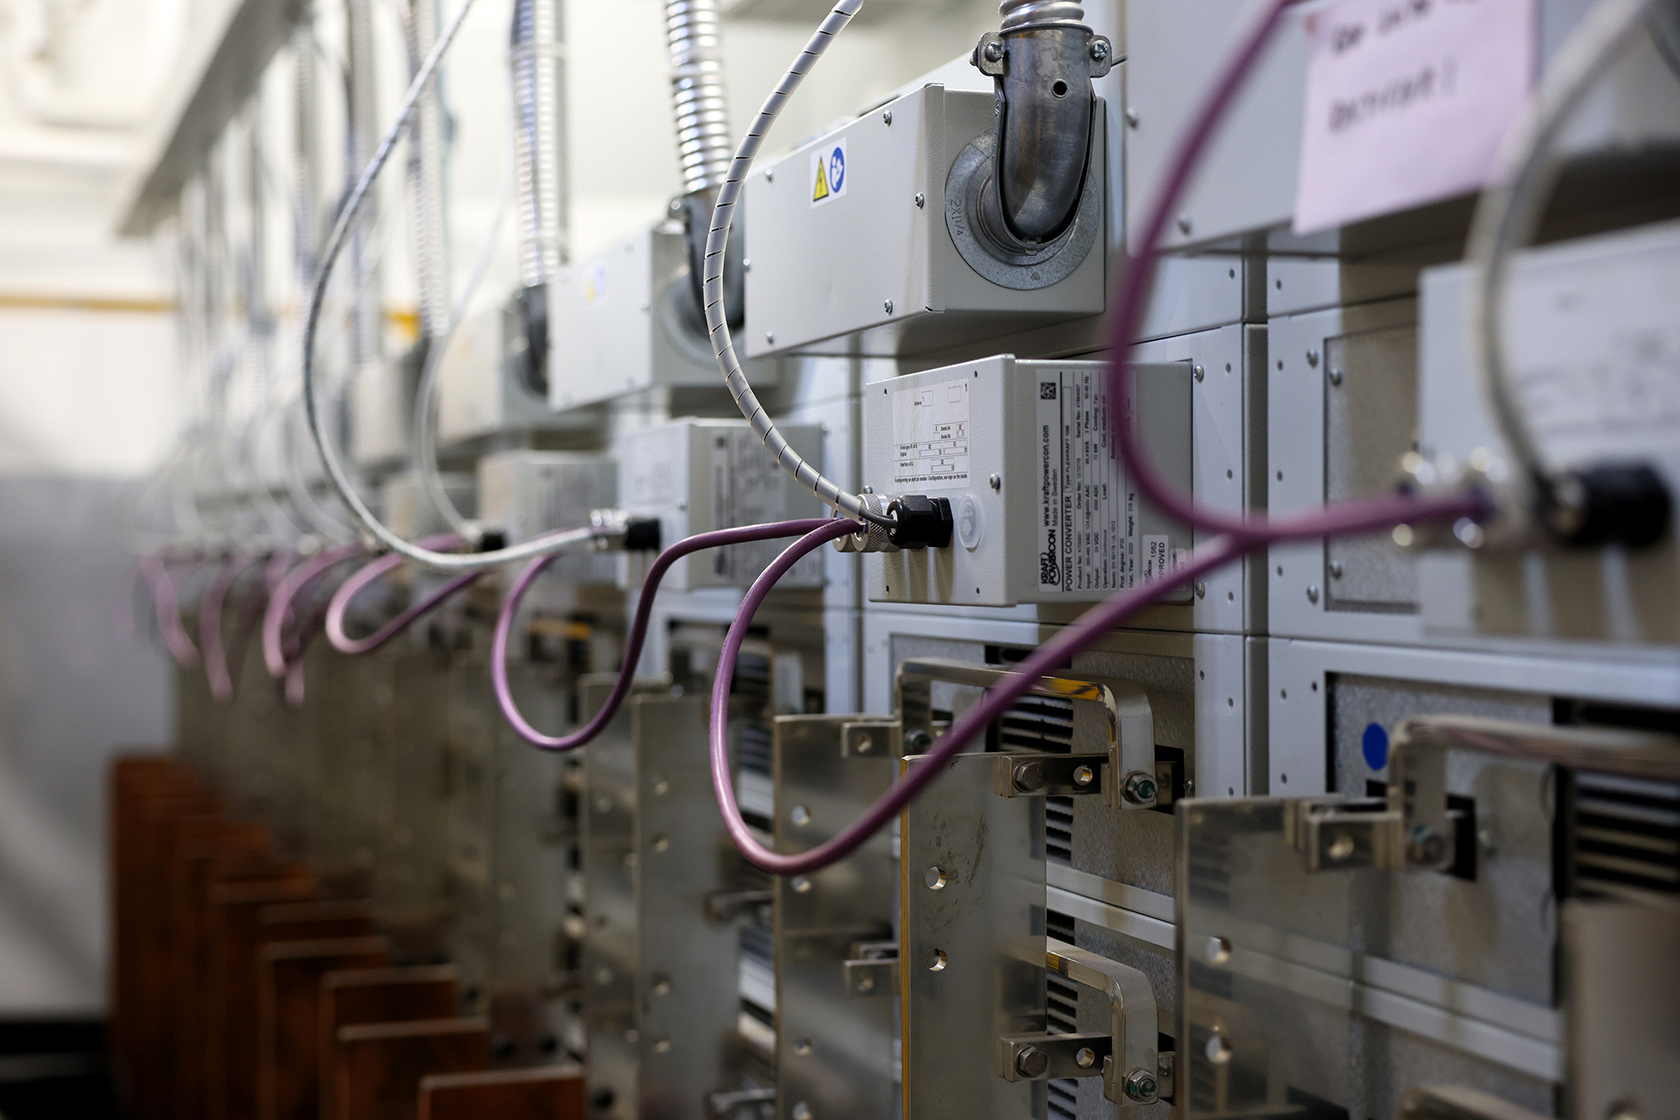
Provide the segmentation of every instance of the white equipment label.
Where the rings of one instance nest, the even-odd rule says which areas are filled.
[[[919,490],[961,488],[968,484],[970,456],[970,407],[968,379],[960,379],[893,392],[893,422],[895,449],[895,482],[898,488]]]
[[[1525,105],[1535,69],[1535,0],[1342,0],[1305,16],[1309,52],[1294,231],[1304,234],[1466,193],[1483,185],[1503,135]]]
[[[721,528],[746,526],[781,520],[786,517],[788,476],[767,452],[759,437],[748,428],[734,428],[710,433],[715,442],[712,463],[716,525]],[[788,542],[775,540],[734,545],[710,550],[712,574],[744,588],[762,572]],[[802,584],[820,572],[825,550],[816,550],[797,563],[787,576],[789,583]]]
[[[1131,492],[1115,453],[1107,395],[1102,370],[1078,369],[1046,373],[1040,377],[1036,405],[1038,460],[1040,591],[1105,592],[1133,587],[1139,580],[1139,545],[1135,495]],[[1150,544],[1165,552],[1166,538],[1151,538]]]

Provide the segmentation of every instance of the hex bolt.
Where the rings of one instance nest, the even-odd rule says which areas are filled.
[[[1036,792],[1044,787],[1045,777],[1043,764],[1036,761],[1017,763],[1013,771],[1013,782],[1018,791],[1029,793]]]
[[[1124,1092],[1128,1099],[1140,1103],[1150,1103],[1156,1100],[1158,1091],[1155,1073],[1138,1067],[1127,1074],[1124,1084]]]
[[[995,63],[1001,61],[1004,56],[1004,47],[1000,41],[994,40],[987,43],[983,52],[984,58],[989,62]]]
[[[1157,782],[1153,776],[1141,771],[1132,771],[1126,775],[1122,788],[1123,795],[1127,801],[1139,805],[1149,805],[1156,800],[1158,792]]]
[[[1091,42],[1089,50],[1091,59],[1099,64],[1105,62],[1109,58],[1110,52],[1109,44],[1106,40],[1098,39]]]
[[[1076,1064],[1081,1068],[1091,1068],[1096,1062],[1096,1053],[1091,1047],[1082,1047],[1076,1052],[1075,1059]]]
[[[925,193],[918,192],[914,197],[914,204],[919,209],[925,208],[926,202],[926,197]]]
[[[1095,780],[1095,771],[1088,765],[1080,765],[1074,772],[1073,779],[1076,785],[1081,786],[1088,786]]]
[[[1015,1067],[1018,1074],[1031,1079],[1036,1079],[1044,1076],[1048,1069],[1049,1058],[1040,1048],[1028,1045],[1017,1052],[1015,1059]]]

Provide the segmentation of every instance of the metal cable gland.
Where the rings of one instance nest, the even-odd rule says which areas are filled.
[[[888,528],[871,520],[864,531],[851,534],[832,542],[837,552],[847,553],[897,552],[901,550],[889,540]],[[887,501],[879,495],[865,494],[862,498],[866,510],[883,518],[888,516]],[[834,516],[841,517],[850,516],[837,511]]]

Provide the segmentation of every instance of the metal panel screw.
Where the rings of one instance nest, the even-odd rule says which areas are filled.
[[[1128,1073],[1124,1085],[1125,1094],[1129,1100],[1141,1103],[1152,1103],[1157,1097],[1157,1086],[1155,1074],[1140,1067]]]
[[[670,788],[669,782],[664,776],[656,774],[653,777],[651,785],[652,791],[656,796],[664,796],[669,792]]]
[[[1343,577],[1344,573],[1344,564],[1340,561],[1331,561],[1328,567],[1329,572],[1332,578],[1339,579]]]
[[[1312,367],[1317,367],[1319,360],[1319,350],[1309,348],[1305,355],[1307,363]]]
[[[1158,793],[1156,778],[1141,771],[1134,771],[1125,776],[1123,787],[1123,794],[1127,800],[1135,804],[1144,805],[1154,802]]]
[[[893,300],[888,299],[884,301],[883,307],[886,314],[891,315],[894,313],[895,305]]]
[[[797,893],[804,893],[810,890],[811,884],[808,878],[804,876],[795,876],[791,881],[791,887]]]
[[[1098,38],[1090,44],[1089,52],[1092,59],[1100,64],[1109,58],[1110,50],[1108,42]]]
[[[750,259],[743,259],[743,271],[750,272],[752,267],[752,263]]]
[[[870,753],[873,749],[874,745],[873,736],[866,734],[861,734],[856,739],[854,745],[857,753],[862,754]]]
[[[995,63],[1001,61],[1004,56],[1004,48],[1002,43],[996,40],[987,43],[983,51],[984,57],[987,61]]]
[[[1306,596],[1309,602],[1313,604],[1318,603],[1320,595],[1320,588],[1316,585],[1309,585],[1306,590]]]
[[[811,1040],[807,1037],[800,1036],[794,1039],[792,1046],[794,1054],[798,1056],[806,1056],[810,1054],[813,1048]]]
[[[811,815],[809,809],[803,805],[794,805],[790,812],[790,818],[793,824],[800,827],[807,825],[811,819]]]
[[[1032,761],[1019,763],[1014,767],[1013,780],[1017,790],[1030,793],[1042,789],[1045,783],[1044,767],[1041,762]]]
[[[1198,581],[1194,586],[1194,592],[1197,598],[1205,598],[1207,590],[1205,582]]]
[[[883,121],[887,126],[891,126],[893,119],[892,111],[890,109],[883,111],[882,116]]]
[[[671,981],[667,976],[661,975],[657,975],[653,978],[652,993],[657,996],[664,996],[670,993],[671,987]]]
[[[670,846],[670,842],[667,836],[663,835],[659,835],[654,840],[652,845],[653,849],[656,853],[661,853],[667,851]]]
[[[767,344],[774,344],[775,340],[775,336],[773,332],[766,331],[765,337]]]
[[[1338,387],[1342,384],[1344,377],[1344,371],[1339,368],[1333,367],[1328,370],[1328,380],[1333,387]]]
[[[1134,129],[1138,127],[1140,120],[1140,116],[1138,112],[1135,108],[1126,108],[1124,115],[1125,119],[1128,125]]]
[[[766,182],[773,182],[774,178],[774,168],[769,168],[764,171]]]
[[[1039,1048],[1027,1045],[1016,1054],[1015,1063],[1017,1073],[1025,1077],[1034,1079],[1044,1076],[1048,1068],[1048,1056]]]
[[[1197,382],[1202,382],[1205,378],[1205,368],[1198,363],[1193,366],[1193,376]]]
[[[1081,786],[1086,786],[1092,783],[1095,778],[1095,773],[1092,767],[1086,765],[1082,765],[1076,769],[1073,776],[1075,784]]]
[[[1177,219],[1176,225],[1181,233],[1187,235],[1191,233],[1192,229],[1192,222],[1189,214],[1180,214]]]
[[[812,1120],[813,1116],[813,1111],[808,1103],[804,1101],[800,1101],[795,1104],[791,1112],[792,1120]]]
[[[991,473],[988,478],[988,483],[991,489],[995,492],[1001,491],[1001,479],[1000,475],[996,473]]]
[[[917,208],[920,209],[924,208],[926,203],[926,194],[919,192],[914,197],[914,203]]]
[[[905,737],[905,747],[907,751],[914,753],[920,753],[931,745],[932,737],[926,730],[918,729],[908,733]]]
[[[856,987],[859,992],[868,992],[872,990],[875,982],[873,976],[867,973],[863,973],[856,979]]]

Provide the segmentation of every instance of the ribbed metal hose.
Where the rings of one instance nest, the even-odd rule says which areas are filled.
[[[734,152],[723,85],[720,17],[717,0],[666,0],[666,14],[678,156],[685,194],[716,190],[726,179]]]
[[[1083,25],[1085,17],[1083,6],[1072,0],[1004,0],[1000,3],[1001,31],[1006,33],[1032,27]]]
[[[293,268],[300,283],[307,284],[314,272],[320,241],[318,225],[320,149],[318,113],[318,65],[310,29],[301,28],[293,34],[292,46],[294,65],[292,184],[294,206],[293,221]]]
[[[417,106],[410,150],[408,184],[410,199],[410,230],[416,266],[420,323],[424,338],[437,338],[444,330],[450,317],[449,262],[446,227],[441,82],[439,78],[428,87]],[[436,41],[438,30],[437,0],[412,0],[408,28],[411,67],[416,69]]]
[[[557,274],[566,257],[565,162],[563,98],[563,37],[559,0],[515,0],[511,37],[512,74],[515,112],[515,150],[521,238],[521,274],[526,288],[543,284]]]
[[[349,129],[347,138],[349,183],[353,183],[371,158],[378,134],[374,68],[374,48],[370,0],[346,0],[347,34],[347,73]],[[354,329],[352,333],[352,369],[359,371],[365,363],[376,361],[381,354],[380,291],[377,264],[370,258],[368,233],[377,221],[372,199],[362,215],[351,244]]]

